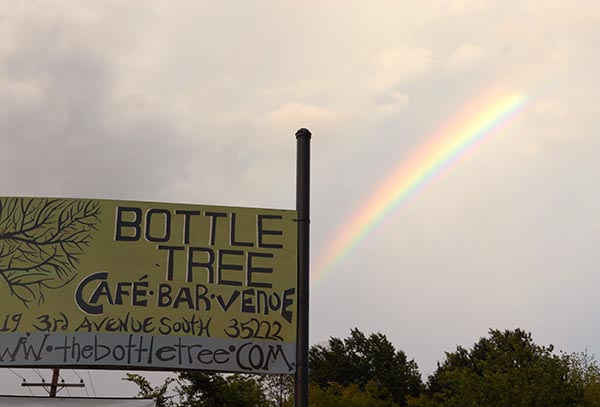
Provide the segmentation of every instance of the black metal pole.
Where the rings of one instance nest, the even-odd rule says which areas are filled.
[[[301,127],[296,133],[297,145],[297,171],[296,194],[296,207],[298,219],[298,299],[295,384],[294,401],[295,407],[308,407],[308,362],[309,340],[309,258],[310,228],[310,147],[311,131]]]

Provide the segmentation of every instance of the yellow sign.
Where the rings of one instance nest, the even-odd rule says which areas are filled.
[[[190,369],[255,373],[293,373],[295,369],[297,254],[296,211],[124,201],[41,198],[0,198],[0,366],[96,366],[127,368]]]

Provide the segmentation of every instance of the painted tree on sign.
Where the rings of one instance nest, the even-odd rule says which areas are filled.
[[[5,287],[0,286],[0,291],[5,290],[23,302],[25,306],[43,303],[45,290],[63,287],[75,277],[80,255],[84,253],[85,249],[92,242],[92,235],[100,221],[100,205],[98,201],[37,198],[0,198],[0,280]]]

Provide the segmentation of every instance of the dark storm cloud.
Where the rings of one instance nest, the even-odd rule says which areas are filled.
[[[129,95],[120,88],[117,66],[110,56],[96,50],[97,44],[80,41],[77,35],[58,21],[53,20],[21,25],[14,30],[14,46],[0,61],[2,91],[0,130],[3,145],[0,165],[4,193],[42,195],[82,195],[98,197],[133,198],[140,195],[149,198],[164,197],[167,190],[182,177],[181,166],[192,159],[200,161],[210,156],[210,146],[205,145],[200,150],[198,143],[187,143],[183,129],[178,126],[178,117],[169,114],[168,101],[154,99],[145,95]]]

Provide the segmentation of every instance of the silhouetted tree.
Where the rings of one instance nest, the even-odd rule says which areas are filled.
[[[253,375],[235,374],[229,375],[196,371],[178,372],[177,378],[169,378],[160,386],[152,387],[146,378],[136,374],[127,374],[125,380],[135,383],[140,389],[138,396],[146,398],[155,398],[158,407],[271,407],[276,405],[268,400],[260,380],[260,376]],[[170,383],[175,383],[173,390],[169,390]]]
[[[404,352],[396,350],[390,341],[382,333],[372,334],[367,337],[357,329],[353,329],[349,337],[345,339],[331,337],[326,345],[317,345],[312,347],[309,354],[310,380],[324,390],[334,382],[345,387],[355,384],[360,390],[364,390],[369,382],[376,386],[377,392],[371,392],[383,400],[391,400],[401,406],[406,406],[406,399],[408,395],[416,396],[423,390],[423,386],[417,364],[412,360],[408,360]]]
[[[499,407],[562,407],[577,406],[582,396],[581,388],[570,377],[570,367],[567,359],[553,354],[553,346],[546,347],[537,345],[532,341],[531,334],[519,329],[512,331],[490,330],[488,338],[482,338],[469,350],[459,346],[455,352],[446,353],[446,359],[429,379],[428,391],[431,400],[444,407],[461,407],[476,406]],[[422,404],[413,403],[412,405],[430,405],[421,400]]]

